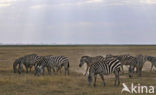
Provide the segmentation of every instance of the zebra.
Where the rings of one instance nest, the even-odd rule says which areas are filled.
[[[43,73],[44,75],[44,67],[47,67],[48,72],[50,75],[51,71],[52,68],[55,73],[55,68],[58,70],[56,70],[58,73],[59,69],[60,71],[63,66],[64,66],[65,71],[65,75],[68,74],[69,76],[69,59],[67,57],[63,56],[46,56],[41,59],[43,60],[41,60],[37,63],[37,67],[35,68],[36,70],[35,69],[36,73],[35,75],[38,75],[36,74],[41,72],[42,71],[43,71],[42,75]],[[40,71],[38,72],[36,71]]]
[[[17,73],[17,65],[18,67],[18,72],[20,75],[23,70],[23,64],[22,63],[23,57],[19,57],[21,58],[16,59],[13,64],[13,69],[14,73]]]
[[[142,66],[143,68],[143,63],[139,63],[141,62],[139,58],[139,62],[138,59],[135,57],[131,56],[131,59],[128,61],[130,65],[129,67],[129,71],[128,69],[129,73],[128,71],[129,77],[133,77],[134,71],[135,67],[136,68],[136,72],[138,76],[141,76]],[[141,57],[140,56],[140,58],[141,58]]]
[[[107,58],[107,59],[99,61],[98,61],[94,64],[93,64],[90,66],[88,80],[89,86],[91,86],[92,81],[92,77],[94,74],[94,82],[93,86],[96,87],[96,79],[98,74],[99,74],[103,82],[104,87],[105,86],[104,75],[108,75],[112,73],[114,73],[115,77],[114,87],[115,86],[119,86],[120,83],[119,74],[121,66],[121,62],[117,59],[113,58]],[[117,82],[119,83],[116,83]]]
[[[18,69],[19,75],[23,70],[23,65],[24,65],[26,69],[26,73],[28,73],[28,71],[29,67],[31,72],[31,68],[34,66],[35,66],[36,63],[40,58],[41,57],[36,55],[38,54],[30,54],[19,58],[14,61],[13,66],[14,73],[18,72],[17,71],[17,67],[18,65]]]
[[[136,71],[138,74],[138,76],[142,76],[142,69],[144,65],[144,64],[146,61],[146,60],[145,56],[144,56],[140,54],[136,56],[137,62],[136,66],[137,70],[136,68],[137,71]]]
[[[124,65],[131,65],[131,64],[135,65],[136,63],[136,58],[132,56],[128,55],[130,54],[120,55],[115,56],[113,55],[110,54],[106,55],[106,58],[113,58],[111,57],[118,59],[121,63],[122,74],[124,74],[123,64]]]
[[[98,61],[103,60],[104,60],[106,59],[102,56],[97,56],[93,57],[87,56],[82,56],[80,60],[79,68],[80,67],[82,67],[85,62],[87,65],[86,71],[84,76],[86,76],[87,73],[89,68],[90,68],[90,66]]]
[[[151,62],[151,67],[150,72],[152,72],[152,69],[154,65],[156,69],[156,57],[150,56],[145,56],[145,60]]]
[[[28,69],[30,68],[30,73],[33,66],[35,67],[36,63],[42,58],[36,54],[30,54],[25,56],[24,55],[22,62],[24,65],[26,69],[26,73],[28,73]]]

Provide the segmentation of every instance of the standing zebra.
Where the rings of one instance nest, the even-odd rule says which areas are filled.
[[[98,73],[103,81],[104,86],[105,86],[104,75],[108,75],[112,73],[114,73],[115,77],[114,87],[115,86],[117,85],[118,87],[120,83],[119,76],[119,74],[121,66],[121,64],[119,60],[114,58],[107,58],[107,59],[99,61],[98,61],[94,64],[93,64],[90,66],[88,80],[90,86],[92,82],[92,77],[94,74],[94,88],[96,85],[96,80]],[[118,82],[118,83],[115,82],[119,81]]]
[[[130,54],[122,55],[114,56],[110,54],[105,56],[107,57],[105,58],[111,58],[112,57],[118,59],[121,63],[122,73],[124,74],[123,64],[124,65],[136,65],[137,61],[135,57],[128,55]]]
[[[85,77],[87,73],[90,66],[98,61],[104,60],[106,59],[102,56],[91,57],[89,56],[82,56],[80,60],[79,68],[80,67],[82,67],[85,62],[87,65],[86,72],[85,73]]]
[[[150,56],[145,56],[146,61],[152,62],[151,63],[151,67],[150,71],[151,73],[153,67],[154,65],[156,69],[156,57]]]
[[[63,56],[46,56],[41,59],[43,60],[41,60],[37,63],[36,74],[35,75],[37,75],[37,73],[40,73],[40,71],[43,71],[44,74],[44,67],[48,67],[47,68],[49,75],[51,72],[51,70],[52,68],[55,73],[55,67],[57,70],[56,69],[57,73],[60,69],[61,71],[61,69],[64,65],[65,72],[65,76],[67,73],[69,76],[69,59],[67,57]],[[38,69],[39,72],[37,72]]]

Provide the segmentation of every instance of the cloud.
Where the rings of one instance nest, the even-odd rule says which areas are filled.
[[[7,7],[11,5],[13,3],[17,1],[15,0],[0,0],[0,7]]]
[[[140,3],[149,4],[156,4],[156,0],[140,0]]]
[[[0,7],[6,7],[12,5],[8,3],[9,4],[0,4]]]
[[[61,0],[57,2],[51,2],[47,4],[41,3],[36,5],[32,5],[30,8],[36,9],[47,8],[63,8],[61,7],[66,8],[73,7],[88,6],[96,6],[93,8],[100,6],[114,6],[129,5],[135,5],[148,4],[146,5],[152,4],[156,4],[156,0],[74,0],[76,1],[68,0]]]

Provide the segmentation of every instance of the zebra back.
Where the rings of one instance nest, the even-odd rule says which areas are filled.
[[[31,55],[27,55],[23,57],[23,64],[26,66],[31,67],[29,66],[34,66],[39,57],[37,54],[29,54]]]
[[[87,56],[82,56],[80,60],[80,62],[81,66],[84,62],[87,63],[87,64],[89,67],[93,64],[99,61],[104,60],[106,59],[102,56],[97,56],[93,57]]]
[[[114,58],[115,59],[111,58],[107,58],[109,59],[103,60],[96,62],[96,64],[92,64],[89,71],[91,73],[96,73],[100,74],[101,73],[105,74],[109,74],[115,71],[116,70],[120,70],[121,64],[119,60]]]
[[[69,63],[69,59],[67,57],[63,56],[45,56],[45,58],[44,56],[40,62],[40,64],[44,65],[45,66],[56,67],[63,66],[65,62],[66,63]]]

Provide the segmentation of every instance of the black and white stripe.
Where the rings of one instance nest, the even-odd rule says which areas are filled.
[[[38,68],[43,69],[43,74],[44,72],[44,67],[48,67],[47,68],[49,75],[51,73],[51,69],[53,69],[54,73],[56,70],[57,72],[61,70],[62,67],[64,67],[65,71],[65,75],[68,74],[69,76],[69,59],[67,57],[63,56],[46,56],[41,59],[43,60],[41,60],[37,63],[37,67],[36,70],[40,71],[42,70],[38,70],[40,69]],[[36,72],[36,74],[38,73],[40,72]]]
[[[110,54],[105,56],[107,57],[105,58],[113,58],[111,57],[118,59],[121,63],[122,73],[124,74],[123,64],[124,65],[128,65],[133,67],[134,65],[134,69],[136,67],[137,63],[137,59],[135,57],[131,56],[128,54],[122,55],[114,56]]]
[[[85,74],[86,75],[90,66],[95,63],[102,60],[104,60],[106,59],[102,56],[97,56],[93,57],[87,56],[82,56],[80,60],[79,68],[80,67],[82,67],[85,62],[87,65],[86,71]]]
[[[112,73],[116,74],[115,75],[115,81],[114,86],[119,85],[120,84],[119,75],[120,70],[121,66],[121,64],[119,60],[114,58],[107,58],[107,59],[100,61],[96,62],[96,63],[91,65],[89,71],[88,81],[90,86],[92,82],[92,77],[94,74],[94,86],[96,86],[96,80],[98,73],[103,81],[105,87],[104,75],[108,75]],[[118,82],[116,85],[117,80]]]

